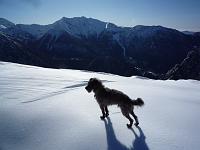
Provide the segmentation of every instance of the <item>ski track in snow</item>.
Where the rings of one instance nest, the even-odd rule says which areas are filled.
[[[199,150],[200,144],[200,121],[198,120],[200,112],[200,95],[199,91],[200,87],[200,82],[194,80],[164,81],[154,80],[138,77],[132,77],[128,78],[108,74],[74,70],[64,70],[49,69],[16,64],[10,63],[0,62],[0,150],[64,150],[68,149],[75,150],[152,150]],[[94,93],[86,93],[85,87],[90,77],[96,77],[102,79],[106,86],[123,91],[133,99],[140,97],[144,99],[146,105],[142,108],[135,108],[135,112],[139,119],[140,123],[140,127],[134,127],[128,130],[125,124],[129,122],[121,113],[119,108],[115,106],[109,107],[110,117],[103,121],[98,117],[102,114],[94,98]]]
[[[57,91],[44,95],[41,97],[31,100],[22,102],[23,103],[28,103],[37,101],[47,99],[47,98],[55,96],[66,93],[67,92],[70,90],[74,90],[76,88],[81,87],[86,85],[88,83],[79,83],[81,84],[70,85],[72,86],[63,87],[66,89],[64,90]]]

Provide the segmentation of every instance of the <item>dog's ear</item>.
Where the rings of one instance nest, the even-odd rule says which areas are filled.
[[[90,81],[97,80],[97,78],[90,78]]]
[[[97,79],[98,78],[93,78],[92,82],[98,87],[102,86],[102,84],[101,80]]]
[[[90,78],[89,82],[97,82],[100,81],[96,78]]]
[[[90,78],[89,82],[93,81],[94,79],[95,78]]]

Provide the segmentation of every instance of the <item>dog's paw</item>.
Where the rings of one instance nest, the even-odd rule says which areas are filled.
[[[106,114],[106,117],[110,116],[108,115],[110,114]]]
[[[100,119],[103,120],[105,119],[105,116],[100,116]]]
[[[139,124],[138,122],[133,125],[137,126],[139,125]]]
[[[127,128],[129,128],[129,129],[133,127],[131,126],[133,125],[127,124]]]

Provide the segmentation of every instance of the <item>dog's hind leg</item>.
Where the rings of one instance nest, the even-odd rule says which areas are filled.
[[[133,123],[133,119],[130,117],[128,112],[123,110],[124,109],[120,109],[122,110],[122,113],[130,122],[131,123],[126,125],[128,126],[126,127],[131,128]]]
[[[136,126],[140,125],[139,124],[138,118],[135,114],[134,111],[131,111],[131,114],[134,118],[136,122],[135,125]]]
[[[127,115],[124,115],[128,120],[129,118],[130,124],[127,124],[127,127],[130,128],[131,128],[133,123],[133,119],[128,115],[130,114],[125,114]]]
[[[109,115],[109,112],[107,106],[105,106],[106,117],[110,116]]]
[[[100,108],[102,112],[102,116],[99,117],[103,120],[106,116],[105,109],[106,108],[102,105],[100,105]]]

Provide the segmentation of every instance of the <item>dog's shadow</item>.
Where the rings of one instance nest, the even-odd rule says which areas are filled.
[[[141,128],[139,127],[136,128],[139,130],[139,135],[137,135],[135,131],[131,128],[130,130],[133,132],[134,136],[132,144],[132,147],[130,148],[127,147],[119,141],[116,137],[115,133],[113,129],[112,123],[109,117],[106,119],[108,120],[104,120],[105,127],[106,131],[107,143],[107,149],[110,150],[149,150],[148,145],[146,143],[145,138],[146,138]]]

